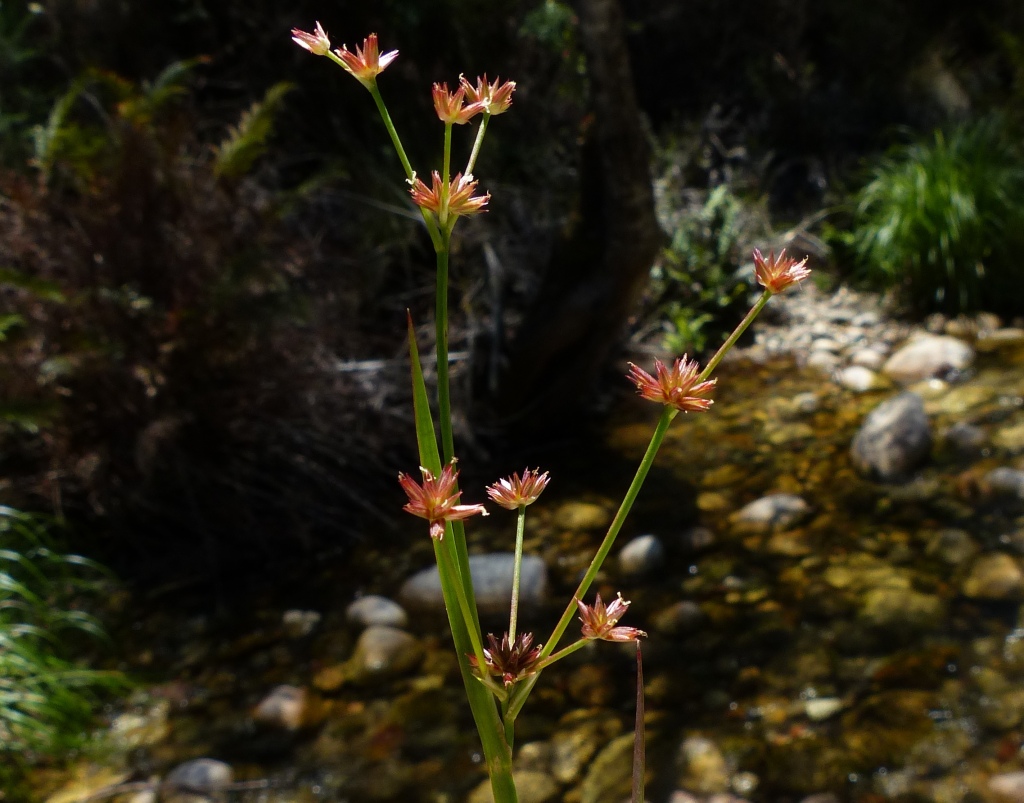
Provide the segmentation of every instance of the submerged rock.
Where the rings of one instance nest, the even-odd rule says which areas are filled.
[[[1006,601],[1017,601],[1024,600],[1024,573],[1015,559],[1009,555],[1002,553],[983,555],[976,561],[963,585],[963,592],[965,596],[972,598]]]
[[[854,465],[863,473],[885,482],[896,480],[903,477],[923,463],[928,457],[931,447],[931,431],[921,397],[914,393],[905,392],[881,404],[869,413],[855,437],[851,447],[851,455]]]
[[[560,790],[558,784],[546,773],[533,770],[515,770],[513,774],[519,803],[548,803],[556,798]],[[493,803],[494,799],[489,780],[484,780],[471,792],[467,799],[467,803]]]
[[[226,789],[233,783],[233,772],[231,767],[224,762],[208,758],[201,758],[183,762],[170,771],[163,780],[160,787],[160,799],[165,802],[186,803],[224,799]]]
[[[703,794],[724,793],[729,787],[729,769],[725,758],[718,746],[710,739],[698,736],[692,736],[685,739],[679,747],[678,758],[679,775],[678,782],[684,789]]]
[[[732,516],[732,521],[738,528],[748,532],[767,532],[775,530],[784,530],[797,524],[809,515],[810,507],[804,499],[792,494],[770,494],[748,504]]]
[[[306,725],[310,712],[310,700],[306,689],[288,685],[280,685],[275,688],[257,704],[253,712],[253,719],[264,725],[291,731],[298,730]]]
[[[490,553],[470,556],[469,561],[477,604],[483,613],[507,613],[511,596],[514,562],[514,553]],[[444,605],[439,575],[435,566],[416,573],[404,583],[399,593],[399,598],[409,609],[422,610],[442,610]],[[546,596],[548,583],[546,566],[540,557],[525,554],[522,558],[520,588],[520,605],[526,607],[535,606],[542,602]]]

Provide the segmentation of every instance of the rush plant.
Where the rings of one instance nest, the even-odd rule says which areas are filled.
[[[431,172],[429,185],[413,170],[377,85],[377,76],[398,57],[397,51],[380,53],[377,36],[371,33],[353,53],[345,46],[333,50],[328,35],[318,22],[313,32],[292,30],[294,42],[315,55],[325,56],[353,75],[370,93],[405,172],[412,203],[417,206],[436,253],[435,337],[439,444],[410,315],[408,329],[420,478],[400,473],[399,481],[409,500],[404,510],[427,521],[463,683],[481,741],[495,803],[515,803],[517,795],[511,769],[516,721],[544,669],[594,640],[636,643],[638,661],[638,698],[634,758],[633,801],[643,801],[643,720],[640,642],[644,631],[619,624],[631,604],[620,596],[606,604],[598,595],[590,605],[585,600],[645,480],[671,422],[681,413],[709,410],[717,380],[711,376],[720,361],[772,296],[807,277],[806,261],[795,261],[783,252],[766,258],[755,251],[756,277],[765,290],[748,314],[704,368],[684,356],[668,366],[656,360],[654,375],[632,364],[628,375],[642,397],[663,406],[662,413],[635,476],[586,573],[546,642],[538,643],[533,633],[522,630],[518,620],[519,577],[527,507],[535,502],[550,481],[547,473],[529,469],[489,485],[486,493],[495,504],[517,512],[515,558],[508,630],[500,636],[482,633],[470,570],[464,520],[488,513],[482,504],[461,504],[452,425],[448,367],[448,271],[453,229],[460,218],[485,212],[490,193],[480,193],[473,170],[492,117],[508,112],[516,83],[479,77],[474,84],[461,76],[454,90],[446,84],[433,84],[434,109],[444,127],[441,168]],[[475,140],[464,167],[452,174],[452,126],[477,124]],[[558,650],[558,646],[576,616],[582,624],[579,638]]]

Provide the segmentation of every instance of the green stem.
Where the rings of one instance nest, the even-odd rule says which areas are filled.
[[[538,672],[543,669],[583,648],[594,639],[581,639],[567,647],[539,662],[536,668]]]
[[[442,443],[442,464],[447,465],[454,455],[449,379],[448,336],[448,283],[450,234],[445,234],[442,250],[437,252],[436,299],[435,317],[437,388],[439,414]]]
[[[707,364],[699,376],[698,381],[702,382],[710,376],[726,354],[761,311],[773,294],[770,290],[765,289],[762,295],[740,323],[730,335]]]
[[[435,543],[440,549],[435,550],[440,571],[446,572],[453,580],[453,587],[463,619],[466,623],[468,635],[472,645],[473,652],[482,676],[486,678],[485,657],[479,631],[472,626],[473,617],[470,606],[460,574],[447,545]]]
[[[492,115],[485,113],[482,118],[480,125],[478,129],[473,148],[466,167],[465,174],[468,175],[472,174],[477,159],[479,154],[486,131],[489,120]]]
[[[526,505],[522,505],[518,509],[513,578],[509,631],[509,643],[514,643],[516,635],[520,590],[521,565],[522,559],[525,528]]]
[[[620,530],[648,474],[671,422],[678,413],[677,408],[665,406],[644,456],[633,480],[607,532],[577,590],[538,657],[542,660],[551,655],[578,609],[575,601],[583,599],[611,549]],[[530,677],[514,691],[506,715],[506,720],[515,718],[523,707],[540,673]]]

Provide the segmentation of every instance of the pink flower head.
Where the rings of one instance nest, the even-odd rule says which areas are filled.
[[[326,56],[330,51],[330,41],[328,35],[317,20],[315,32],[311,33],[305,32],[298,29],[291,29],[293,41],[301,47],[314,54],[320,56]]]
[[[534,674],[541,650],[541,645],[533,646],[533,633],[523,633],[518,636],[514,643],[510,643],[509,635],[506,631],[500,643],[493,634],[488,634],[487,639],[490,647],[483,650],[486,673],[501,676],[503,684],[507,687],[519,680]],[[475,655],[468,655],[469,662],[477,671],[481,671]]]
[[[508,478],[501,479],[486,488],[487,494],[494,503],[511,510],[527,506],[535,502],[546,487],[549,481],[549,476],[547,472],[540,474],[538,470],[531,470],[526,468],[521,476],[517,473]]]
[[[449,186],[445,187],[438,172],[432,171],[432,188],[428,188],[419,178],[413,179],[411,190],[412,200],[416,205],[433,212],[444,220],[449,216],[471,215],[484,211],[483,207],[487,204],[490,198],[489,192],[482,196],[472,196],[477,184],[470,173],[463,177],[461,173],[456,175]]]
[[[631,602],[623,599],[620,592],[615,600],[606,606],[598,593],[594,606],[588,606],[580,600],[576,600],[580,613],[583,637],[587,639],[599,639],[617,642],[631,642],[647,636],[645,632],[632,627],[616,626],[618,621],[624,616]]]
[[[699,368],[697,361],[689,361],[685,355],[675,361],[672,368],[668,368],[659,360],[655,359],[656,378],[634,364],[630,363],[628,378],[635,383],[641,396],[646,399],[675,407],[683,412],[707,410],[714,401],[706,397],[718,382],[714,379],[698,382]]]
[[[454,92],[449,92],[447,83],[434,83],[432,91],[435,110],[440,120],[447,124],[464,124],[478,114],[484,111],[484,105],[477,103],[465,104],[466,90],[461,86]]]
[[[399,473],[399,481],[410,501],[402,508],[407,512],[428,520],[430,524],[430,536],[438,540],[443,539],[446,521],[460,520],[476,514],[488,515],[482,504],[462,505],[458,504],[461,493],[457,488],[457,473],[454,458],[451,463],[443,469],[440,476],[435,478],[428,469],[420,467],[423,478],[422,484],[418,483],[411,477],[403,473]]]
[[[489,85],[486,74],[482,78],[478,77],[476,87],[473,87],[465,77],[460,76],[460,84],[471,104],[480,105],[482,110],[491,116],[503,113],[511,106],[511,96],[516,87],[515,81],[507,81],[503,84],[499,78]]]
[[[798,262],[787,255],[785,249],[781,250],[777,258],[772,250],[767,260],[759,250],[755,249],[753,253],[756,279],[759,283],[773,294],[781,292],[791,285],[798,283],[807,278],[811,271],[806,265],[807,257]]]
[[[379,51],[377,35],[372,32],[364,41],[362,48],[357,47],[355,53],[350,52],[345,45],[333,51],[344,67],[368,89],[374,85],[377,75],[383,71],[398,55],[397,49],[381,55]]]

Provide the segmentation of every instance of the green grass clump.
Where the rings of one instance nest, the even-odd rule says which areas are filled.
[[[40,519],[0,505],[0,767],[0,782],[13,782],[34,761],[49,755],[61,756],[82,744],[99,694],[125,685],[121,675],[83,668],[68,657],[83,648],[83,642],[105,637],[95,618],[73,607],[80,599],[102,589],[109,581],[102,568],[85,558],[56,551]]]
[[[1024,238],[1024,159],[999,119],[988,119],[959,126],[947,134],[937,130],[930,139],[894,148],[877,166],[870,181],[856,196],[855,225],[848,242],[867,277],[876,285],[899,288],[909,306],[919,312],[939,311],[951,314],[983,310],[1012,313],[1015,307],[1019,313],[1019,289],[1024,283],[1021,248]]]

